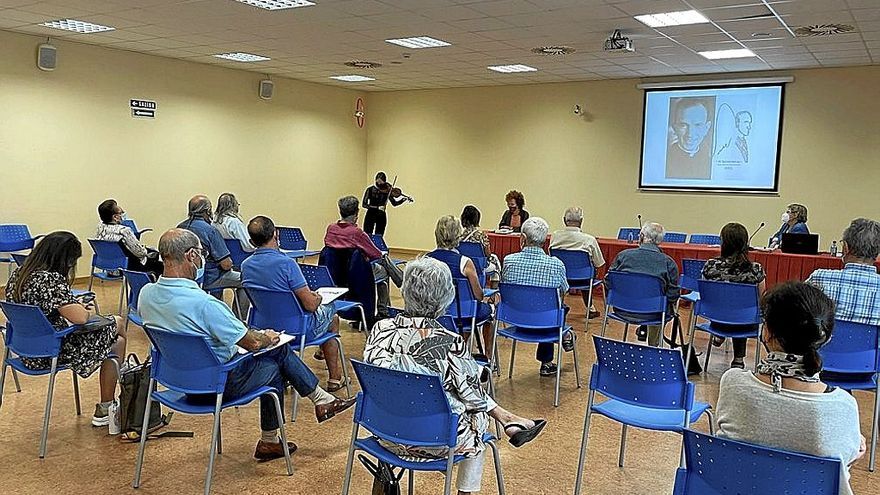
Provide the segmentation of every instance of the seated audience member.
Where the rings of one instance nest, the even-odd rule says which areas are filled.
[[[219,196],[217,206],[214,215],[214,225],[224,239],[235,239],[240,241],[243,250],[247,252],[252,252],[255,248],[250,242],[248,232],[239,214],[240,204],[233,193],[224,193]]]
[[[549,227],[546,221],[539,217],[533,217],[523,223],[521,236],[523,248],[521,252],[508,255],[504,261],[502,272],[501,282],[515,284],[558,289],[561,298],[569,288],[566,278],[565,268],[561,260],[546,254],[543,249],[543,245],[546,239]],[[536,359],[541,363],[540,376],[555,376],[557,369],[557,365],[553,363],[554,355],[554,343],[540,343],[537,348]],[[565,351],[571,351],[574,345],[573,334],[568,332],[563,342]]]
[[[875,263],[880,252],[880,223],[871,219],[859,218],[852,221],[849,227],[844,231],[842,239],[843,260],[845,264],[843,270],[819,269],[811,274],[806,282],[817,286],[836,303],[836,319],[871,325],[880,325],[880,280]]]
[[[529,213],[523,209],[525,202],[523,194],[515,190],[511,190],[505,197],[508,209],[503,215],[499,224],[499,228],[508,228],[516,232],[520,232],[522,224],[529,218]]]
[[[740,441],[823,457],[837,458],[842,461],[840,495],[851,495],[848,467],[865,453],[865,439],[860,435],[857,401],[844,390],[830,387],[820,381],[821,360],[818,351],[831,338],[834,321],[834,303],[819,289],[801,282],[786,282],[769,290],[761,300],[765,322],[761,339],[768,351],[758,368],[758,373],[739,369],[730,369],[721,378],[717,405],[718,435]]]
[[[490,283],[491,287],[496,288],[500,277],[500,270],[501,264],[497,256],[491,252],[489,238],[480,228],[481,213],[474,205],[467,205],[463,210],[460,218],[463,232],[459,242],[474,242],[482,245],[484,253],[488,261],[488,265],[486,271],[490,273]]]
[[[748,233],[746,228],[738,223],[729,223],[721,229],[721,256],[707,261],[702,271],[702,279],[759,285],[759,293],[763,293],[765,289],[765,274],[763,268],[760,264],[749,259]],[[733,338],[734,357],[730,367],[744,368],[744,358],[746,354],[747,338]],[[725,331],[736,331],[757,330],[757,325],[744,328],[739,325],[727,325],[719,323],[712,323],[712,327]],[[714,336],[711,344],[718,346],[724,343],[724,338]]]
[[[773,249],[780,247],[782,239],[782,235],[786,233],[797,234],[810,234],[809,229],[806,224],[807,220],[807,208],[801,204],[793,203],[788,205],[786,210],[781,217],[782,224],[779,230],[771,237],[769,247]]]
[[[667,316],[674,314],[675,306],[680,294],[678,267],[673,259],[661,251],[659,246],[663,240],[665,233],[665,229],[660,223],[648,222],[642,227],[639,237],[639,246],[635,249],[626,249],[620,252],[610,265],[609,271],[640,273],[653,276],[662,280],[668,304],[666,311]],[[639,340],[645,340],[646,335],[648,344],[652,346],[659,346],[663,335],[662,327],[657,325],[648,325],[646,330],[641,326],[637,333]],[[616,313],[631,319],[647,321],[660,319],[661,314],[639,314],[615,310]]]
[[[158,282],[142,288],[139,299],[139,312],[147,326],[175,333],[203,337],[207,340],[220,362],[226,362],[235,357],[239,346],[249,351],[257,351],[278,343],[278,334],[270,330],[262,332],[249,329],[235,317],[226,305],[204,292],[194,280],[206,264],[199,238],[193,233],[184,229],[172,229],[163,234],[159,242],[159,250],[165,262],[165,272]],[[315,414],[319,424],[354,405],[355,399],[338,399],[318,386],[318,379],[302,362],[287,344],[258,355],[231,370],[224,390],[224,399],[231,400],[260,386],[270,386],[283,393],[287,383],[291,384],[300,396],[306,397],[315,404]],[[262,461],[284,457],[278,434],[279,424],[273,399],[263,395],[260,399],[260,419],[262,435],[256,446],[254,457]],[[292,453],[297,447],[291,442],[289,448]],[[284,394],[279,392],[279,398],[283,404]]]
[[[280,252],[276,228],[272,220],[264,216],[258,216],[249,221],[248,228],[250,240],[258,249],[242,263],[242,287],[294,293],[304,311],[314,314],[313,327],[307,329],[308,340],[322,336],[327,333],[338,333],[339,320],[333,304],[322,304],[320,295],[310,290],[297,262]],[[328,383],[327,392],[335,392],[346,386],[342,378],[337,340],[331,339],[320,346],[327,363],[330,377]]]
[[[604,266],[605,262],[602,252],[595,237],[581,231],[583,220],[583,208],[573,206],[566,209],[564,216],[565,228],[552,232],[550,240],[550,249],[573,250],[580,250],[589,253],[595,269]],[[588,310],[588,318],[592,319],[601,315],[592,305]],[[588,304],[589,292],[581,291],[584,304]]]
[[[162,274],[163,264],[159,259],[158,252],[147,247],[137,239],[132,229],[122,223],[125,218],[125,212],[114,199],[107,199],[98,206],[98,212],[101,222],[97,227],[95,239],[105,241],[120,243],[128,259],[127,269],[140,272],[146,272],[152,274],[154,280]]]
[[[364,353],[365,362],[385,368],[440,377],[452,411],[459,416],[455,454],[467,457],[458,465],[457,486],[459,495],[479,492],[485,448],[483,437],[488,431],[493,418],[503,424],[505,433],[511,443],[518,447],[536,438],[547,423],[543,420],[530,420],[516,415],[502,408],[485,391],[480,381],[489,372],[475,362],[461,336],[444,328],[436,319],[443,314],[454,298],[455,293],[449,268],[439,261],[424,256],[407,264],[402,291],[406,312],[394,318],[379,321],[369,336]],[[438,448],[400,445],[382,441],[383,446],[398,455],[413,460],[429,460],[447,457],[448,448]]]
[[[180,223],[177,227],[191,231],[198,237],[203,247],[206,258],[202,286],[205,291],[221,290],[225,288],[236,288],[238,305],[235,309],[241,313],[236,315],[242,320],[246,317],[250,302],[241,286],[241,277],[240,273],[232,269],[232,261],[227,247],[220,232],[212,223],[212,206],[210,200],[204,194],[192,197],[188,204],[188,219]]]
[[[476,268],[472,260],[460,254],[457,249],[461,232],[461,227],[458,220],[451,215],[445,215],[438,220],[435,230],[436,249],[426,255],[445,263],[449,268],[453,278],[464,278],[468,280],[473,295],[478,302],[476,320],[480,321],[489,319],[492,315],[492,309],[487,298],[483,297],[483,291]],[[486,346],[483,350],[486,356],[492,357],[494,335],[491,322],[487,322],[482,329],[483,342]],[[465,322],[455,322],[469,325],[470,321]],[[461,300],[467,300],[466,296]]]
[[[386,280],[377,284],[377,311],[380,318],[387,318],[390,304],[390,296],[387,278],[391,278],[395,285],[400,286],[401,280],[397,278],[399,270],[375,245],[369,236],[358,226],[359,202],[355,196],[346,196],[338,200],[338,206],[340,214],[340,220],[328,226],[325,235],[324,242],[325,246],[336,249],[358,249],[368,261],[372,263],[374,278]]]
[[[82,255],[81,243],[71,232],[53,232],[42,238],[33,249],[22,266],[14,271],[5,287],[6,301],[38,306],[55,329],[61,330],[71,325],[85,325],[92,317],[89,311],[95,307],[92,303],[84,303],[72,294],[71,285],[77,261]],[[71,333],[62,339],[58,365],[68,365],[79,377],[86,378],[99,369],[100,403],[96,404],[91,422],[93,426],[107,426],[109,422],[108,409],[115,396],[115,391],[118,378],[117,367],[112,360],[125,356],[126,336],[117,316],[102,319],[99,323],[88,323],[88,331]],[[51,358],[20,358],[26,368],[36,370],[50,370]]]

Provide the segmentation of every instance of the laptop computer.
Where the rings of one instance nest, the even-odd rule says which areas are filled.
[[[813,255],[818,254],[819,234],[801,234],[783,233],[780,248],[783,253]]]

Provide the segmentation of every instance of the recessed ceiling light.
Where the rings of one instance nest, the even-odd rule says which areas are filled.
[[[751,50],[743,48],[741,49],[715,50],[716,51],[703,51],[697,53],[702,56],[711,60],[722,59],[743,58],[756,56]]]
[[[502,73],[510,73],[529,72],[533,72],[539,70],[536,68],[521,64],[512,64],[510,65],[506,65],[492,66],[486,67],[490,70]]]
[[[237,0],[235,1],[267,10],[278,10],[296,8],[316,5],[312,2],[307,0]]]
[[[415,37],[394,39],[387,39],[386,42],[408,48],[415,49],[451,46],[451,44],[445,41],[426,36]]]
[[[332,76],[329,78],[336,80],[347,82],[359,82],[372,81],[376,79],[374,78],[365,76],[357,75],[339,75],[337,76]]]
[[[85,34],[112,31],[116,29],[116,28],[73,19],[61,19],[59,20],[50,21],[40,24],[43,26]]]
[[[230,53],[217,54],[213,56],[218,58],[240,62],[256,62],[272,60],[268,57],[258,55],[240,52],[232,52]]]
[[[556,56],[570,54],[576,51],[574,48],[566,46],[555,46],[545,46],[533,48],[531,51],[536,54]]]
[[[682,11],[663,13],[639,15],[635,16],[635,19],[653,28],[704,23],[710,22],[710,20],[696,10],[689,10],[687,11]]]

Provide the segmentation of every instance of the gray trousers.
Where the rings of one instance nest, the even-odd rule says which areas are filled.
[[[374,279],[382,278],[385,280],[376,284],[377,296],[377,313],[380,318],[388,317],[388,308],[390,305],[390,294],[387,270],[385,268],[381,263],[372,263],[372,268]]]
[[[238,304],[233,304],[233,311],[240,320],[246,321],[250,305],[250,302],[245,292],[241,287],[241,276],[240,272],[232,270],[226,272],[222,272],[220,278],[205,287],[205,291],[219,290],[229,288],[235,289],[235,294]]]

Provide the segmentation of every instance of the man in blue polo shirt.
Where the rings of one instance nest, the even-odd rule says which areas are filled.
[[[248,313],[249,300],[241,287],[241,277],[240,273],[232,269],[232,261],[230,253],[221,234],[212,223],[212,204],[208,197],[203,195],[196,195],[188,202],[188,218],[176,227],[191,231],[198,237],[206,253],[206,261],[204,273],[203,288],[209,291],[213,289],[236,288],[237,304],[235,308],[238,317],[243,320]]]
[[[276,332],[269,330],[261,332],[248,329],[232,313],[224,303],[204,292],[195,281],[206,264],[201,243],[196,235],[184,229],[171,229],[161,236],[158,247],[165,265],[164,273],[156,283],[145,286],[141,291],[138,302],[138,310],[146,326],[168,332],[205,338],[221,362],[226,362],[236,355],[239,346],[252,352],[277,344],[279,336]],[[289,382],[297,393],[313,402],[318,423],[323,422],[354,405],[355,399],[338,399],[317,385],[319,380],[286,344],[244,361],[229,372],[223,399],[231,400],[262,386],[274,387],[279,393],[279,399],[283,402],[283,391]],[[277,417],[274,402],[269,396],[263,396],[260,400],[261,439],[257,444],[254,457],[262,461],[283,457],[284,453],[278,437],[278,429],[282,426]],[[289,447],[292,452],[297,447],[290,442]]]
[[[250,221],[247,228],[251,243],[258,248],[242,264],[242,283],[244,287],[283,292],[293,292],[304,311],[315,314],[311,321],[313,326],[307,329],[309,340],[319,337],[327,333],[338,333],[339,321],[333,304],[321,304],[322,296],[310,290],[298,264],[279,250],[278,236],[275,225],[271,219],[265,216],[257,216]],[[338,391],[346,385],[342,378],[337,339],[331,339],[320,346],[329,371],[328,392]],[[315,354],[319,359],[322,354]]]

